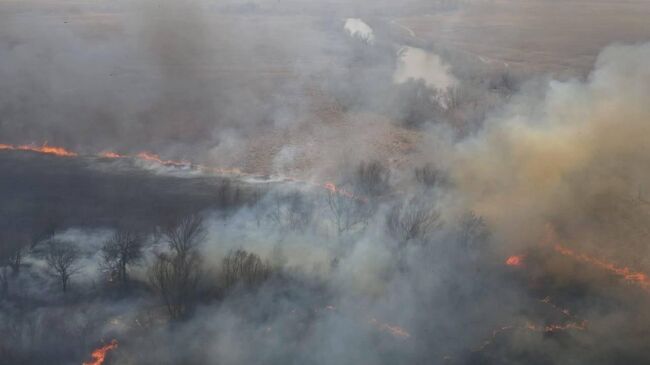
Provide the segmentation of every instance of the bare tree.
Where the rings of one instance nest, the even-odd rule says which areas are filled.
[[[380,196],[386,193],[389,189],[390,170],[383,164],[379,161],[375,160],[373,161],[360,163],[355,172],[354,182],[356,190],[365,197],[368,198]]]
[[[312,220],[314,207],[312,202],[304,197],[302,193],[298,192],[292,192],[288,194],[274,194],[271,198],[271,204],[268,214],[268,218],[275,224],[287,229],[297,231],[305,231],[309,226]]]
[[[302,193],[295,191],[290,194],[286,197],[287,203],[287,221],[290,229],[297,231],[304,231],[311,223],[314,207],[311,199],[305,199]]]
[[[225,288],[229,288],[239,283],[243,284],[250,287],[258,285],[268,278],[271,272],[270,264],[261,260],[259,256],[241,249],[229,253],[223,260],[222,265],[222,277]]]
[[[332,191],[328,190],[327,195],[327,204],[336,228],[337,233],[337,237],[341,238],[344,233],[356,227],[364,225],[367,221],[369,213],[369,204],[347,196],[340,194],[336,191]]]
[[[111,277],[116,277],[124,287],[128,281],[128,267],[137,264],[142,260],[143,254],[142,250],[143,246],[143,238],[139,235],[130,231],[117,231],[109,240],[104,243],[102,250],[104,265],[110,272]]]
[[[173,319],[180,319],[184,317],[189,313],[193,306],[201,275],[200,266],[200,260],[198,255],[192,254],[182,257],[175,253],[170,254],[158,254],[152,266],[149,271],[149,281],[156,290],[163,300],[170,316]]]
[[[73,274],[77,273],[80,269],[77,265],[79,257],[79,253],[76,247],[68,243],[57,241],[51,241],[48,251],[45,258],[48,266],[52,274],[57,278],[60,283],[62,291],[65,293],[68,287],[70,278]]]
[[[389,212],[387,218],[387,227],[388,231],[393,238],[397,240],[399,248],[411,242],[420,242],[441,226],[440,215],[438,211],[427,203],[414,197],[411,199],[394,206]]]
[[[430,164],[428,164],[419,168],[415,168],[414,175],[416,182],[427,188],[431,188],[441,184],[445,182],[444,177],[440,171]]]
[[[196,251],[198,245],[205,239],[206,235],[203,219],[200,215],[194,214],[186,217],[164,229],[163,233],[171,251],[182,258]]]
[[[9,295],[9,285],[11,276],[15,276],[18,275],[22,264],[23,257],[28,245],[26,235],[17,233],[11,227],[4,227],[0,239],[0,298],[5,297]]]
[[[197,215],[191,215],[165,230],[164,235],[169,251],[158,255],[149,270],[149,280],[152,286],[162,298],[172,319],[180,319],[186,316],[193,307],[202,273],[198,247],[205,237],[205,231],[202,218]]]
[[[9,288],[10,276],[14,276],[18,274],[22,260],[24,248],[21,241],[17,240],[15,236],[10,234],[3,234],[2,240],[0,240],[0,298],[5,297],[9,295]]]
[[[462,253],[462,260],[468,260],[474,263],[478,263],[482,253],[486,252],[486,244],[489,243],[490,232],[484,220],[479,216],[472,212],[469,212],[463,216],[459,229],[458,236],[458,245],[460,249],[456,252]]]
[[[489,232],[487,226],[484,221],[483,218],[477,215],[473,212],[469,212],[463,217],[459,233],[460,243],[463,248],[471,250],[476,248],[480,244],[489,238]]]

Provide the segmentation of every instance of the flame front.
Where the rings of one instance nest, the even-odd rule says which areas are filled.
[[[139,153],[135,155],[125,155],[110,151],[104,151],[95,155],[98,157],[110,159],[127,158],[132,158],[155,163],[167,166],[178,167],[186,167],[190,166],[194,169],[202,170],[211,173],[231,175],[235,175],[240,177],[255,176],[258,175],[245,173],[237,168],[226,168],[212,167],[195,163],[185,160],[166,160],[157,154],[145,151]],[[32,144],[28,145],[20,145],[0,144],[0,150],[10,150],[29,151],[65,157],[75,157],[80,155],[62,147],[49,146],[46,142],[40,146]],[[319,183],[315,183],[293,177],[287,177],[286,180],[296,182],[304,183],[309,185],[323,188],[334,194],[351,199],[366,203],[367,199],[340,188],[331,182]]]
[[[356,195],[353,193],[340,188],[335,184],[332,182],[326,182],[321,186],[325,189],[328,190],[331,194],[335,194],[351,199],[360,201],[365,203],[368,200],[364,197],[361,197]]]
[[[562,255],[576,259],[577,261],[584,262],[605,270],[624,279],[625,280],[637,284],[646,290],[650,289],[650,279],[647,274],[641,272],[637,272],[627,267],[618,267],[612,263],[588,255],[583,253],[579,253],[569,248],[555,243],[554,250]]]
[[[108,352],[117,348],[119,343],[114,339],[109,343],[97,349],[92,352],[91,356],[93,360],[89,362],[83,362],[83,365],[101,365],[104,363],[106,356]]]
[[[167,160],[163,160],[159,155],[148,152],[141,152],[136,155],[136,157],[142,160],[150,161],[158,163],[163,165],[180,166],[185,166],[191,163],[187,161]]]
[[[39,146],[34,144],[16,145],[18,146],[7,144],[0,144],[0,150],[16,150],[38,152],[38,153],[49,154],[64,157],[71,157],[78,156],[78,154],[70,151],[62,147],[49,146],[46,142]]]

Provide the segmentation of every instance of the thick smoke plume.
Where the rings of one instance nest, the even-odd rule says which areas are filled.
[[[286,0],[228,1],[28,1],[0,3],[0,261],[0,364],[185,364],[600,364],[649,362],[650,286],[650,43],[609,43],[650,39],[641,20],[650,10],[638,2],[599,2],[587,10],[582,1],[329,1]],[[567,21],[578,34],[585,19],[609,36],[596,40],[555,36],[557,29],[535,30],[552,19],[558,28]],[[629,32],[605,32],[624,19],[630,19]],[[600,18],[604,10],[631,17]]]
[[[586,81],[570,80],[565,82],[551,81],[543,91],[525,92],[517,97],[501,112],[487,120],[483,130],[454,147],[450,168],[460,197],[468,203],[469,207],[488,220],[502,238],[514,245],[530,245],[541,239],[549,224],[557,225],[571,240],[610,240],[609,245],[619,246],[628,260],[638,253],[625,246],[634,237],[605,235],[609,229],[622,224],[632,226],[641,222],[619,222],[627,215],[634,220],[634,199],[642,199],[650,178],[645,167],[650,161],[650,146],[647,142],[650,135],[650,109],[644,100],[650,93],[650,69],[646,61],[650,58],[650,45],[610,46],[600,54],[593,70]],[[623,215],[618,209],[631,209]],[[624,208],[626,200],[631,202]]]

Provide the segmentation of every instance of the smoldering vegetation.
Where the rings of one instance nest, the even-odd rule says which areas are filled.
[[[445,227],[433,201],[424,202],[391,197],[396,193],[389,183],[389,169],[375,161],[360,164],[346,181],[346,193],[311,187],[278,185],[248,186],[240,182],[240,198],[225,206],[213,188],[204,187],[214,203],[209,204],[191,177],[169,182],[159,176],[147,184],[148,174],[97,172],[77,163],[28,153],[9,158],[31,172],[13,176],[29,183],[21,190],[21,206],[42,199],[37,181],[48,181],[52,194],[60,196],[57,214],[50,213],[49,231],[37,236],[28,235],[46,222],[3,227],[6,264],[3,268],[3,362],[14,364],[52,361],[75,364],[88,357],[90,350],[115,337],[120,349],[110,354],[110,360],[117,363],[256,363],[304,361],[317,363],[348,362],[358,358],[381,362],[414,361],[471,350],[463,346],[438,344],[453,330],[465,332],[450,322],[444,335],[432,335],[421,318],[434,318],[424,308],[433,305],[457,310],[466,295],[481,297],[489,292],[476,293],[476,282],[489,279],[480,273],[481,257],[491,257],[488,230],[480,218],[470,215],[463,218],[464,229]],[[56,185],[77,182],[80,176],[93,176],[104,181],[120,178],[137,191],[114,191],[107,196],[96,183],[91,196],[121,200],[118,210],[93,212],[78,189],[61,189]],[[204,205],[177,204],[174,212],[162,210],[159,215],[144,207],[151,201],[174,201],[165,186],[169,184],[188,202],[194,197]],[[4,210],[5,223],[19,216],[42,216],[30,211]],[[472,282],[467,288],[458,287],[457,274]],[[48,174],[38,168],[43,162],[50,166]],[[436,272],[434,283],[428,279],[432,266]],[[84,211],[84,220],[69,212]],[[452,313],[435,314],[441,320]],[[480,344],[482,335],[476,335],[475,344]],[[432,294],[442,289],[443,298]],[[422,290],[432,295],[415,295]],[[503,275],[502,268],[492,275]],[[494,283],[492,290],[501,291]]]
[[[455,17],[491,4],[472,1],[251,1],[132,1],[0,3],[0,8],[0,100],[0,360],[0,364],[400,364],[600,364],[648,362],[649,239],[650,133],[650,44],[613,45],[599,52],[591,70],[567,70],[560,78],[482,58],[452,44],[434,42],[401,21],[433,17]],[[68,148],[78,154],[66,156],[1,147],[39,141]],[[138,153],[151,151],[164,157],[140,158]]]

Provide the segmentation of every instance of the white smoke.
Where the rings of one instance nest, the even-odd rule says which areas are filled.
[[[456,85],[458,81],[451,73],[449,65],[444,62],[438,55],[419,48],[411,47],[403,47],[399,52],[399,61],[393,76],[394,83],[403,83],[412,80],[423,80],[427,86],[432,89],[445,90]]]
[[[373,44],[375,40],[374,32],[372,28],[361,19],[357,18],[348,18],[345,22],[344,29],[351,37],[359,39],[369,44]]]

